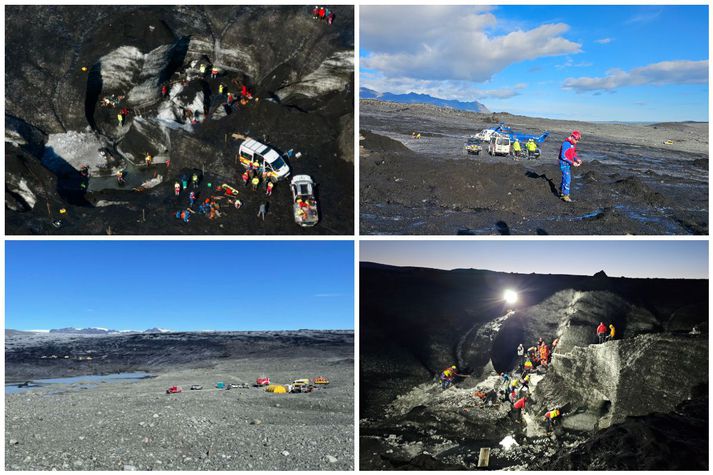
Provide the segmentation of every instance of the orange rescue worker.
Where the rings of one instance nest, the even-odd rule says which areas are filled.
[[[550,350],[548,346],[543,342],[540,346],[540,360],[541,364],[546,366],[549,360],[550,352]]]

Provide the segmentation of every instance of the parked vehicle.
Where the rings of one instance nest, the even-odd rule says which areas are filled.
[[[190,390],[202,390],[204,386],[195,384],[190,387]]]
[[[291,182],[291,188],[293,196],[293,214],[296,223],[303,227],[310,227],[316,225],[319,220],[319,215],[317,203],[314,193],[314,183],[310,176],[306,175],[296,175]]]
[[[319,376],[313,379],[313,384],[320,385],[327,385],[331,382],[326,377],[322,376]]]
[[[172,386],[166,390],[166,394],[173,394],[180,393],[182,392],[182,388],[179,386]]]
[[[488,153],[492,156],[502,155],[506,156],[510,154],[511,142],[509,138],[501,135],[493,135],[490,139],[488,149]]]
[[[265,376],[263,376],[258,378],[257,377],[256,384],[258,387],[265,386],[269,386],[270,384],[270,378]]]
[[[474,137],[470,137],[465,144],[464,148],[467,154],[472,155],[479,155],[482,150],[482,141]]]
[[[260,170],[264,170],[269,177],[273,177],[278,180],[286,178],[290,173],[290,168],[284,159],[273,149],[251,138],[247,138],[240,146],[238,156],[240,163],[247,169],[251,168]]]

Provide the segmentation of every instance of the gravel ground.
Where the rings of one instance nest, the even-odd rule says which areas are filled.
[[[5,396],[6,470],[354,470],[353,359],[338,356],[317,358],[267,356],[258,358],[223,360],[209,369],[179,369],[162,371],[154,378],[124,383],[108,383],[89,388],[81,384],[39,389],[28,393]],[[293,379],[326,375],[331,381],[330,385],[313,393],[278,395],[255,389],[213,390],[216,381],[252,383],[261,374],[269,375],[275,383],[290,383]],[[165,389],[173,385],[181,385],[186,392],[166,396]],[[202,384],[205,390],[189,391],[190,384]]]
[[[409,105],[362,100],[360,104],[360,223],[363,234],[708,234],[708,123],[623,124],[595,123],[541,119],[504,114],[480,114],[420,104]],[[552,134],[542,146],[542,157],[538,160],[515,161],[509,157],[491,157],[485,151],[478,156],[466,156],[463,145],[467,137],[503,121],[515,130],[538,135],[548,129]],[[584,134],[577,150],[584,163],[573,171],[572,196],[575,203],[563,204],[557,195],[561,174],[556,157],[562,140],[575,128]],[[421,140],[410,137],[413,131],[421,132]],[[672,145],[662,144],[667,139],[674,140]]]

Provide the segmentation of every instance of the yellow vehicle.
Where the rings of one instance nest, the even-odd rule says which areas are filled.
[[[305,378],[301,379],[297,379],[293,381],[292,386],[298,388],[304,387],[309,385],[310,384],[309,379]]]
[[[323,376],[319,376],[315,378],[314,377],[313,382],[314,384],[325,385],[329,384],[329,379]]]

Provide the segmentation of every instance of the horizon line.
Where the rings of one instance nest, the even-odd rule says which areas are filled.
[[[196,332],[208,333],[213,332],[277,332],[300,331],[354,331],[354,328],[298,328],[296,329],[254,329],[250,330],[242,329],[233,329],[229,330],[225,329],[221,330],[217,329],[198,329],[176,330],[167,330],[163,332],[150,332],[153,333],[173,333]],[[48,333],[52,330],[59,330],[57,329],[35,329],[29,330],[18,328],[7,328],[6,326],[5,330],[12,330],[39,333]],[[126,333],[145,333],[145,330],[128,330],[110,329],[112,328],[106,330],[108,331]],[[94,329],[99,329],[99,327],[90,327],[92,326],[79,328],[75,327],[63,327],[66,328],[73,328],[77,330]],[[54,332],[57,333],[71,333],[69,332]]]
[[[683,277],[640,277],[620,275],[620,276],[609,275],[604,268],[594,274],[577,274],[555,273],[544,274],[537,272],[509,271],[505,271],[482,268],[476,268],[472,267],[468,268],[462,267],[445,268],[429,267],[425,267],[417,265],[405,265],[389,264],[381,262],[371,261],[360,261],[359,264],[374,264],[388,267],[403,268],[410,268],[442,271],[447,272],[463,270],[468,271],[482,271],[506,274],[527,275],[554,276],[552,275],[561,276],[592,277],[600,272],[604,272],[608,278],[642,279],[657,280],[709,280],[709,278]]]
[[[669,120],[663,119],[647,121],[614,121],[587,119],[572,119],[530,115],[517,114],[505,111],[491,111],[488,113],[480,112],[424,102],[401,102],[386,100],[378,98],[365,98],[359,97],[359,101],[373,101],[396,104],[407,105],[423,105],[450,109],[468,113],[487,115],[498,114],[506,114],[517,117],[524,117],[536,119],[541,119],[557,121],[584,122],[590,123],[629,124],[645,124],[670,123],[676,124],[683,123],[693,123],[708,124],[710,119],[702,120],[695,120],[691,119],[681,120]],[[476,102],[486,107],[488,107],[477,99],[466,102],[455,99],[447,99],[420,93],[413,93],[427,96],[436,99],[450,101],[455,101],[467,104],[471,102]]]

